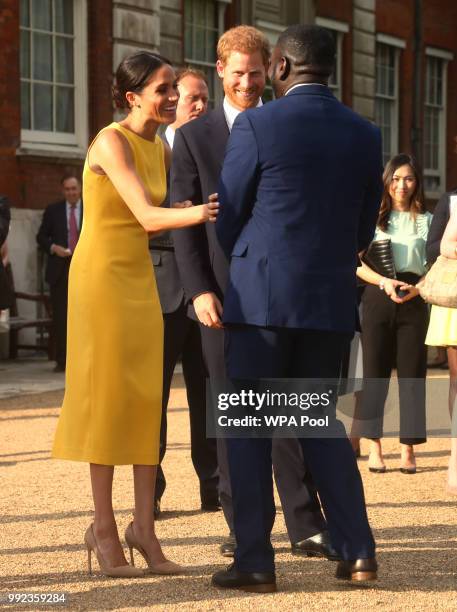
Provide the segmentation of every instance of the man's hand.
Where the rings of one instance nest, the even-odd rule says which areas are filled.
[[[53,244],[52,244],[50,249],[51,253],[63,258],[66,258],[71,256],[72,254],[71,250],[68,248],[63,247],[59,245]]]
[[[193,299],[193,303],[198,319],[204,325],[212,328],[221,329],[223,328],[221,319],[223,311],[223,308],[221,302],[213,292],[207,292],[197,296]]]

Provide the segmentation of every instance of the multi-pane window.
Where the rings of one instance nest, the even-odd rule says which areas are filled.
[[[85,8],[84,0],[20,0],[20,65],[21,87],[21,122],[23,141],[77,145],[78,121],[82,118],[76,106],[84,107],[84,101],[78,99],[78,82],[83,71],[84,53],[75,58],[77,47],[76,40],[82,21],[81,10]]]
[[[185,26],[185,34],[184,38],[185,50],[185,62],[190,65],[202,70],[207,76],[209,90],[210,100],[213,104],[215,97],[215,82],[216,75],[215,70],[216,54],[216,50],[219,33],[218,28],[218,2],[211,0],[185,0],[184,10]]]
[[[375,102],[375,120],[380,129],[382,134],[383,150],[383,161],[385,165],[389,159],[398,152],[398,50],[393,46],[377,42],[376,47],[376,79]]]
[[[424,181],[426,191],[438,193],[444,189],[445,155],[446,144],[445,137],[445,110],[446,100],[445,96],[446,88],[446,61],[442,57],[426,56],[424,127]]]
[[[340,21],[317,16],[316,19],[316,25],[323,27],[331,34],[334,40],[336,52],[335,63],[335,67],[333,72],[329,79],[328,85],[337,99],[342,100],[343,90],[343,41],[345,34],[349,32],[349,26],[347,23]]]
[[[328,31],[332,36],[334,40],[336,52],[335,65],[334,71],[330,76],[328,84],[329,87],[337,99],[341,100],[342,96],[342,68],[341,70],[342,62],[342,42],[343,34],[342,32],[327,28]]]

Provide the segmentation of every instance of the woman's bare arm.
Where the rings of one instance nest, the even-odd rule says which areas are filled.
[[[114,129],[107,129],[99,136],[91,147],[88,159],[89,166],[94,172],[107,175],[120,195],[144,229],[149,232],[156,232],[168,229],[174,229],[202,223],[209,221],[215,221],[218,209],[218,203],[213,203],[183,208],[163,208],[153,206],[148,193],[135,168],[133,155],[127,140],[124,136]]]

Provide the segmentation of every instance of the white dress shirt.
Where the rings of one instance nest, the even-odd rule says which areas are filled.
[[[236,108],[228,101],[227,97],[224,97],[223,103],[223,107],[226,120],[230,132],[231,132],[234,122],[237,117],[242,111]],[[263,103],[260,97],[256,106],[257,107],[262,107]]]
[[[287,91],[284,95],[287,95],[295,89],[299,87],[313,85],[318,85],[323,87],[327,87],[328,86],[321,83],[300,83],[295,85],[294,85],[289,89]]]
[[[174,130],[169,126],[167,126],[164,135],[171,149],[173,149],[174,140],[175,136],[175,130]]]

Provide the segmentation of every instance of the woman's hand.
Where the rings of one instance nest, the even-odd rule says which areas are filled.
[[[405,295],[401,298],[400,299],[402,304],[414,298],[420,294],[419,289],[415,286],[407,284],[403,284],[400,286],[400,290],[405,291],[407,291],[407,295]]]
[[[395,279],[383,278],[379,285],[380,287],[392,301],[399,304],[403,303],[403,299],[398,297],[396,291],[396,287],[400,288],[407,285],[402,282]]]
[[[406,302],[410,300],[419,295],[419,289],[414,286],[395,279],[383,278],[380,284],[381,289],[383,287],[386,294],[390,299],[396,303],[401,304]],[[397,293],[397,288],[402,291],[407,292],[407,294],[400,298]]]

